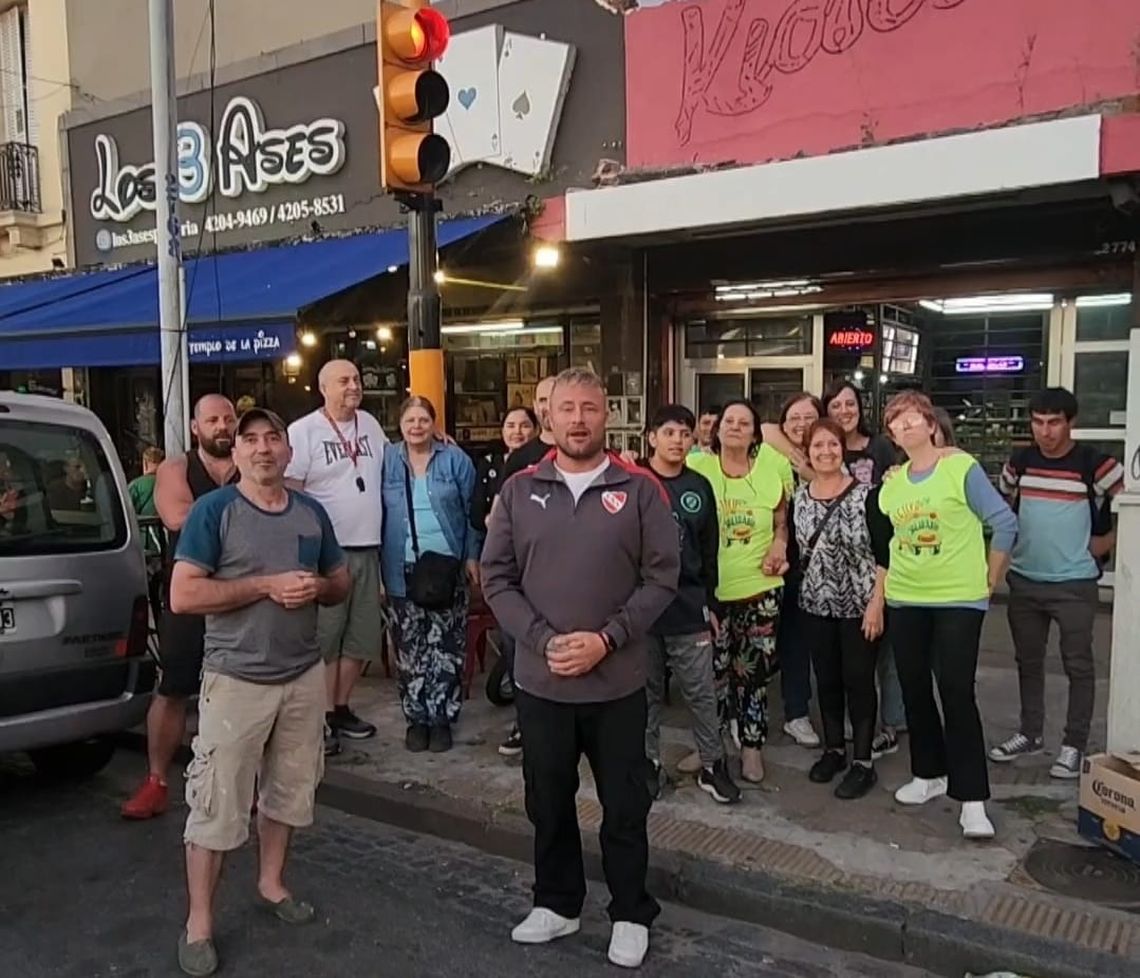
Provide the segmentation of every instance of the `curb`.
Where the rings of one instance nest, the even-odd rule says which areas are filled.
[[[761,870],[742,870],[688,855],[650,850],[649,888],[660,898],[704,912],[778,930],[809,941],[886,960],[911,964],[947,978],[1005,970],[1040,978],[1136,978],[1137,962],[1062,941],[1028,935],[1003,927],[835,887],[799,883]],[[331,768],[318,790],[318,802],[348,814],[464,844],[493,855],[531,863],[533,839],[530,823],[520,816],[495,810],[492,806],[460,800],[411,782],[403,785],[377,781]],[[604,880],[597,838],[591,835],[582,838],[587,876],[594,881]]]

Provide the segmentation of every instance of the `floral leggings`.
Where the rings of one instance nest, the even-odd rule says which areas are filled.
[[[401,702],[408,723],[429,726],[455,723],[459,716],[461,701],[461,679],[465,658],[468,593],[465,584],[457,587],[452,607],[441,611],[429,611],[404,598],[391,599],[398,629],[397,656]]]
[[[777,632],[783,588],[776,588],[752,599],[725,604],[719,635],[714,645],[714,673],[716,685],[718,712],[722,733],[735,732],[740,746],[759,749],[765,744],[768,732],[767,684],[774,670]]]

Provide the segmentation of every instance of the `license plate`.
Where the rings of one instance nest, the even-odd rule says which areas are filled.
[[[0,634],[15,629],[15,621],[14,608],[8,607],[0,607]]]

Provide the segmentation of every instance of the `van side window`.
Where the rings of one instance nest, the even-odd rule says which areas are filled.
[[[82,429],[55,424],[0,419],[0,557],[88,552],[116,549],[126,542],[126,518],[110,464],[95,436]]]

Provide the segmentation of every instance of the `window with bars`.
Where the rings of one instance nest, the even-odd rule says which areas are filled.
[[[722,357],[801,355],[810,353],[812,340],[812,316],[718,318],[689,321],[685,327],[685,357],[689,359],[715,359]]]
[[[1013,448],[1030,443],[1029,400],[1043,386],[1048,313],[999,313],[971,316],[931,315],[925,323],[929,354],[925,387],[935,405],[947,410],[954,422],[956,439],[961,448],[975,456],[991,476],[996,477]],[[1002,372],[1020,361],[1020,369]],[[980,370],[975,366],[980,362],[986,365]]]

